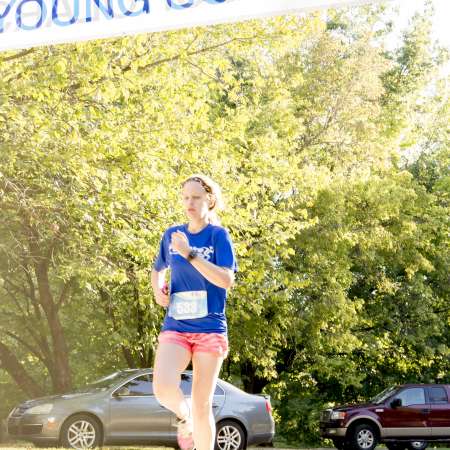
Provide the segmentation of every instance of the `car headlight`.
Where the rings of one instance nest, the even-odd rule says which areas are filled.
[[[333,420],[341,420],[345,419],[346,415],[346,412],[342,411],[332,411],[331,414],[330,419]]]
[[[26,414],[46,414],[50,413],[53,407],[53,404],[49,403],[45,403],[45,404],[35,406],[31,408],[26,411]]]

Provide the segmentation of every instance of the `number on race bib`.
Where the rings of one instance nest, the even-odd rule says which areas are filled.
[[[172,294],[168,314],[171,317],[177,320],[181,320],[202,318],[208,316],[207,299],[207,291],[184,291]]]
[[[180,303],[176,304],[176,309],[178,314],[195,314],[197,311],[197,304],[195,303]]]

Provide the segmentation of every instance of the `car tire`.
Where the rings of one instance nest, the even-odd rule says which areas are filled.
[[[424,441],[415,441],[413,442],[408,442],[405,446],[407,450],[424,450],[427,448],[428,444],[428,442]]]
[[[373,450],[376,446],[378,442],[377,434],[375,429],[373,425],[366,423],[362,423],[357,425],[352,429],[348,438],[350,445],[353,450]]]
[[[386,443],[386,447],[390,450],[424,450],[428,447],[428,442],[424,441],[404,442],[399,442],[401,441],[397,442],[390,442]]]
[[[387,442],[385,444],[388,449],[389,450],[405,450],[407,443],[405,442]]]
[[[246,448],[246,443],[245,432],[240,424],[232,420],[225,420],[217,424],[215,450],[242,450]]]
[[[66,420],[61,429],[60,438],[60,442],[63,447],[67,448],[84,449],[98,447],[102,446],[102,429],[98,420],[91,416],[86,414],[77,414]]]

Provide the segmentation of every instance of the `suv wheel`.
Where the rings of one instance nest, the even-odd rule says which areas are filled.
[[[245,434],[241,426],[237,422],[230,420],[225,420],[217,425],[215,450],[242,450],[246,448],[245,438]]]
[[[376,432],[373,426],[367,423],[361,423],[363,424],[356,425],[350,433],[349,437],[349,441],[351,446],[354,450],[373,450],[376,446],[378,442]]]
[[[413,441],[415,442],[410,442],[406,444],[406,449],[409,450],[424,450],[427,448],[428,444],[428,442],[424,441]]]
[[[406,442],[396,441],[398,442],[388,442],[386,443],[386,447],[390,450],[424,450],[428,447],[428,442],[424,441],[420,441]]]
[[[77,415],[70,417],[63,425],[61,429],[61,445],[66,448],[83,449],[87,449],[101,446],[101,427],[96,419],[86,414],[77,414]]]

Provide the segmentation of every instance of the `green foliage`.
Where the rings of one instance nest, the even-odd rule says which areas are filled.
[[[193,172],[209,173],[224,189],[227,206],[223,219],[235,242],[240,269],[227,306],[232,350],[221,375],[253,392],[264,391],[272,395],[279,434],[289,441],[314,442],[318,437],[318,412],[325,405],[367,398],[393,382],[449,380],[448,210],[448,95],[446,82],[436,77],[444,55],[430,46],[427,18],[417,18],[397,52],[386,54],[380,44],[383,7],[333,11],[325,21],[321,16],[290,17],[36,49],[23,55],[7,54],[0,62],[0,299],[0,392],[3,415],[21,398],[66,390],[119,368],[151,366],[163,311],[153,302],[148,276],[163,230],[173,223],[183,221],[179,196],[180,181]]]

